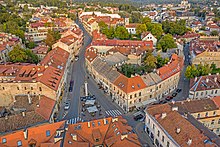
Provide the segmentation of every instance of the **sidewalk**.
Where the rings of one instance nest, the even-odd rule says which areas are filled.
[[[65,86],[64,91],[62,98],[62,100],[60,104],[60,108],[59,113],[57,118],[58,120],[62,120],[64,117],[64,115],[63,115],[65,111],[64,108],[65,102],[66,102],[69,95],[69,89],[68,91],[69,83],[70,79],[71,81],[71,75],[73,64],[71,61],[70,66],[67,74],[67,78]],[[68,113],[67,111],[66,115]]]

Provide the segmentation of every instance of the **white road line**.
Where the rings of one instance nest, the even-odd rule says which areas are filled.
[[[113,115],[110,109],[108,112],[110,117],[111,116]]]
[[[114,117],[116,117],[118,115],[115,110],[112,110],[113,114],[114,112]]]
[[[72,124],[74,124],[75,123],[73,118],[72,120]]]
[[[75,118],[74,125],[77,121],[77,118]]]
[[[122,114],[119,110],[115,110],[117,111],[119,115],[123,115]]]
[[[77,117],[77,123],[79,121],[79,117]]]
[[[109,115],[108,111],[104,112],[109,116]]]

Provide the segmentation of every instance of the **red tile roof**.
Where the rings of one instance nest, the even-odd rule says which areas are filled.
[[[137,76],[129,78],[121,74],[120,75],[114,82],[114,86],[115,84],[116,86],[127,94],[132,92],[140,90],[146,88],[147,86],[144,82],[140,76]]]
[[[179,72],[180,72],[181,68],[182,70],[183,64],[183,58],[179,57],[177,56],[179,55],[173,54],[171,58],[170,63],[169,63],[158,69],[156,70],[159,72],[159,76],[160,76],[162,80],[164,80]]]
[[[96,49],[95,49],[92,47],[88,47],[86,50],[85,54],[85,58],[90,62],[91,62],[97,57],[97,53]]]

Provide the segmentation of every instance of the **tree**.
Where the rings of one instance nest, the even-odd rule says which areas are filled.
[[[167,33],[174,35],[182,35],[186,33],[187,32],[186,21],[184,20],[180,20],[175,22],[171,22],[167,20],[162,22],[162,27],[164,32]]]
[[[160,39],[161,35],[162,37],[163,32],[162,25],[158,23],[153,23],[153,25],[152,23],[149,31],[158,39]]]
[[[155,57],[151,54],[147,56],[144,62],[145,64],[151,68],[156,68],[157,67],[156,63],[157,65],[157,58]]]
[[[145,24],[151,23],[151,19],[148,17],[144,17],[143,19],[142,17],[141,23],[147,25]]]
[[[218,31],[215,30],[211,32],[210,35],[213,36],[218,36],[219,32],[218,34]]]
[[[161,38],[157,44],[157,49],[162,50],[164,52],[168,51],[167,50],[167,49],[176,48],[177,46],[174,40],[172,35],[171,34],[167,34],[165,35]]]
[[[13,50],[9,52],[8,57],[9,55],[9,60],[12,62],[17,63],[15,62],[31,63],[38,63],[38,59],[37,55],[34,54],[31,50],[27,49],[20,48],[22,47],[18,45],[16,46],[14,46]]]
[[[130,21],[133,23],[141,23],[141,21],[143,17],[140,12],[132,12],[131,14]]]
[[[159,68],[163,66],[169,62],[169,58],[163,58],[159,55],[155,58],[157,58],[157,68]]]
[[[129,34],[127,30],[124,26],[117,26],[115,29],[115,33],[114,34],[116,38],[124,40],[124,39],[128,39],[129,38]]]
[[[136,28],[136,34],[139,35],[140,35],[147,30],[146,25],[144,24],[138,24]]]
[[[35,42],[31,41],[26,44],[27,48],[32,49],[36,46]]]
[[[53,30],[48,30],[47,36],[45,41],[46,45],[48,45],[51,49],[52,47],[52,46],[55,42],[61,38],[61,34],[57,31]]]

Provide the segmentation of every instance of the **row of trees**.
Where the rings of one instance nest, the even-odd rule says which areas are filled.
[[[107,24],[106,24],[102,21],[98,23],[100,24],[99,25],[101,33],[105,34],[107,37],[107,38],[111,39],[115,38],[123,40],[125,39],[129,39],[130,35],[127,30],[124,26],[117,26],[116,28],[112,27],[108,27]]]
[[[201,65],[203,64],[198,64],[197,66],[195,65],[191,65],[187,66],[185,74],[186,78],[190,79],[192,78],[208,75],[209,73],[214,74],[219,73],[220,71],[220,69],[215,67],[217,66],[214,64],[209,65],[207,64]]]

